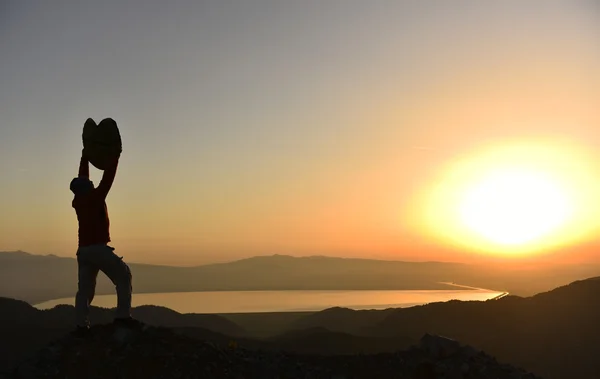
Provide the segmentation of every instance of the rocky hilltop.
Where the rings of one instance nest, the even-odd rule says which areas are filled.
[[[419,345],[401,352],[366,355],[325,356],[293,354],[244,349],[232,341],[228,347],[221,347],[179,334],[168,328],[148,326],[136,331],[115,328],[112,324],[94,325],[90,337],[82,339],[69,334],[54,341],[22,362],[3,377],[18,379],[60,378],[65,379],[90,378],[138,379],[165,378],[203,378],[264,379],[275,378],[304,379],[399,378],[432,379],[443,378],[498,379],[539,378],[532,374],[506,364],[498,363],[496,359],[478,350],[442,336],[424,335]]]

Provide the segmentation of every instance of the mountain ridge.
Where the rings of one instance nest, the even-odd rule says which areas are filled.
[[[128,263],[135,279],[137,293],[159,293],[205,291],[284,290],[328,290],[395,289],[399,290],[420,289],[451,289],[449,285],[439,283],[436,278],[451,279],[451,271],[456,271],[451,264],[406,263],[397,261],[391,269],[388,262],[371,261],[371,268],[363,267],[368,260],[343,260],[339,258],[300,258],[280,255],[256,257],[231,262],[189,267],[160,266],[146,264]],[[40,256],[22,252],[18,253],[0,253],[0,296],[22,299],[34,304],[53,299],[75,296],[77,265],[75,258]],[[98,276],[97,294],[114,294],[114,285],[102,274]],[[31,276],[39,279],[34,282],[28,281]],[[415,272],[415,267],[425,267]]]
[[[508,270],[492,266],[481,266],[451,262],[425,262],[391,261],[317,256],[313,257],[295,257],[283,255],[272,255],[247,258],[242,260],[191,267],[162,266],[136,263],[129,263],[133,274],[137,293],[161,293],[202,291],[291,290],[444,290],[455,288],[442,282],[454,282],[474,287],[485,288],[524,296],[528,296],[567,284],[578,278],[600,274],[600,267],[566,268],[554,271]],[[73,297],[76,290],[77,264],[74,257],[41,256],[22,252],[0,253],[0,296],[15,298],[34,304],[58,298]],[[97,295],[114,294],[114,285],[102,274],[98,276]]]

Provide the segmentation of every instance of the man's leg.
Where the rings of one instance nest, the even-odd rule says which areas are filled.
[[[76,320],[77,326],[84,327],[89,326],[89,317],[90,305],[94,297],[96,285],[96,281],[99,268],[88,260],[88,251],[84,248],[78,250],[77,254],[78,270],[78,289],[75,300]]]
[[[90,252],[90,260],[112,281],[116,288],[117,296],[117,305],[116,318],[129,318],[131,314],[132,284],[132,277],[131,272],[127,264],[113,252],[114,248],[106,245],[94,245]]]

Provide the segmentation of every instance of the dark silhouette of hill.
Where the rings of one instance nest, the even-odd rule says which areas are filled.
[[[132,316],[149,324],[170,327],[201,327],[232,336],[239,336],[247,334],[245,330],[233,322],[221,316],[210,314],[182,314],[165,307],[146,305],[132,308]],[[60,305],[48,310],[39,310],[22,301],[0,297],[0,321],[1,325],[26,326],[33,325],[71,328],[75,315],[74,306]],[[110,323],[114,316],[114,310],[91,306],[90,319],[95,323]]]
[[[184,292],[194,291],[299,290],[407,290],[456,289],[439,282],[451,282],[527,296],[563,285],[583,277],[599,275],[600,268],[593,266],[564,266],[539,270],[534,268],[518,269],[503,268],[496,265],[473,265],[444,262],[411,262],[321,257],[295,257],[276,255],[250,258],[227,263],[212,264],[194,267],[176,267],[129,263],[135,278],[135,293]],[[21,299],[33,304],[53,299],[75,296],[77,267],[75,258],[33,255],[23,252],[0,252],[0,296]],[[103,275],[98,275],[97,295],[114,294],[114,285]]]
[[[213,315],[183,315],[161,307],[142,307],[133,309],[135,316],[154,325],[170,325],[177,334],[203,340],[224,347],[235,341],[242,347],[266,351],[328,355],[343,354],[370,354],[395,351],[419,343],[420,338],[427,333],[447,336],[492,354],[500,360],[522,367],[547,379],[600,377],[600,362],[596,357],[596,348],[600,343],[600,277],[579,281],[530,297],[509,296],[484,302],[470,302],[452,301],[398,309],[363,311],[335,308],[291,318],[282,315],[283,319],[290,321],[283,333],[267,338],[257,338],[251,330],[246,330],[225,317]],[[61,306],[45,311],[38,310],[23,301],[0,298],[0,356],[4,362],[4,367],[29,354],[70,330],[74,307]],[[113,311],[93,307],[92,320],[96,322],[109,322]],[[255,324],[261,314],[251,314]],[[275,319],[277,314],[268,314],[266,320]],[[240,314],[236,318],[240,320],[244,317]]]
[[[301,329],[290,331],[268,339],[269,344],[265,348],[278,349],[298,353],[309,354],[332,355],[373,354],[394,351],[407,348],[411,345],[408,340],[401,337],[395,338],[360,336],[347,333],[332,331],[326,328],[320,327]]]
[[[61,305],[49,310],[39,310],[23,301],[5,298],[0,298],[0,367],[6,367],[33,350],[41,347],[53,339],[67,332],[73,328],[74,312],[74,306]],[[176,328],[197,328],[213,331],[216,335],[223,334],[234,337],[245,335],[246,331],[234,323],[220,316],[208,314],[182,314],[163,307],[143,306],[132,308],[132,315],[150,325],[157,325]],[[94,324],[110,323],[114,316],[114,310],[91,306],[90,318]],[[232,337],[225,338],[229,341]]]
[[[68,335],[56,339],[8,372],[6,376],[17,379],[62,378],[117,378],[121,379],[184,378],[192,377],[249,379],[280,378],[298,379],[313,378],[374,378],[435,378],[443,376],[447,378],[502,379],[526,378],[535,379],[536,377],[512,366],[499,363],[493,358],[468,346],[462,346],[457,342],[440,337],[427,335],[422,338],[421,344],[407,351],[398,351],[393,353],[353,356],[328,356],[289,354],[271,351],[267,352],[235,347],[225,348],[177,334],[166,328],[147,327],[139,331],[116,329],[111,325],[97,325],[92,328],[92,337],[81,341]]]
[[[325,328],[333,332],[348,333],[356,335],[373,335],[372,327],[384,320],[389,314],[393,313],[396,309],[388,309],[379,311],[363,310],[353,310],[346,308],[338,307],[334,307],[307,315],[290,324],[287,329],[294,330],[298,330],[314,328]]]
[[[596,348],[600,343],[600,328],[597,323],[600,318],[600,277],[575,282],[557,289],[526,298],[511,296],[484,302],[470,302],[452,301],[385,311],[368,311],[382,317],[381,321],[369,327],[359,322],[361,334],[388,338],[393,340],[404,338],[410,343],[415,343],[423,333],[441,334],[464,342],[493,354],[500,359],[521,366],[546,378],[585,378],[600,377],[600,362],[596,357]],[[361,318],[358,311],[337,308],[317,313],[298,320],[297,324],[313,327],[344,325],[350,320]]]
[[[232,321],[247,331],[252,337],[265,338],[272,337],[290,330],[295,322],[303,318],[317,312],[258,312],[256,313],[247,313],[221,314],[225,318]]]
[[[200,327],[209,329],[213,331],[226,334],[230,336],[243,336],[247,334],[245,330],[233,322],[221,316],[210,314],[193,314],[195,313],[182,314],[165,307],[149,306],[136,307],[132,311],[132,316],[152,325],[159,325],[173,328],[182,327]],[[112,319],[113,315],[112,311],[106,313],[107,318]]]
[[[364,336],[359,336],[347,333],[333,332],[324,328],[311,328],[286,332],[279,335],[267,338],[256,338],[239,336],[233,337],[204,328],[194,327],[171,328],[177,333],[200,340],[207,341],[222,347],[229,346],[233,343],[246,348],[264,351],[325,355],[334,355],[371,354],[387,352],[408,348],[410,344],[407,339],[397,338],[384,338]]]
[[[4,297],[0,297],[0,327],[10,325],[8,326],[19,325],[27,325],[38,322],[40,318],[40,310],[38,310],[29,304],[23,301]]]

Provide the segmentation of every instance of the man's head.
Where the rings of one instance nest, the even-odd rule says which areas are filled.
[[[92,181],[85,177],[77,177],[72,180],[70,184],[70,190],[76,195],[83,195],[89,192],[94,189],[94,186]]]

